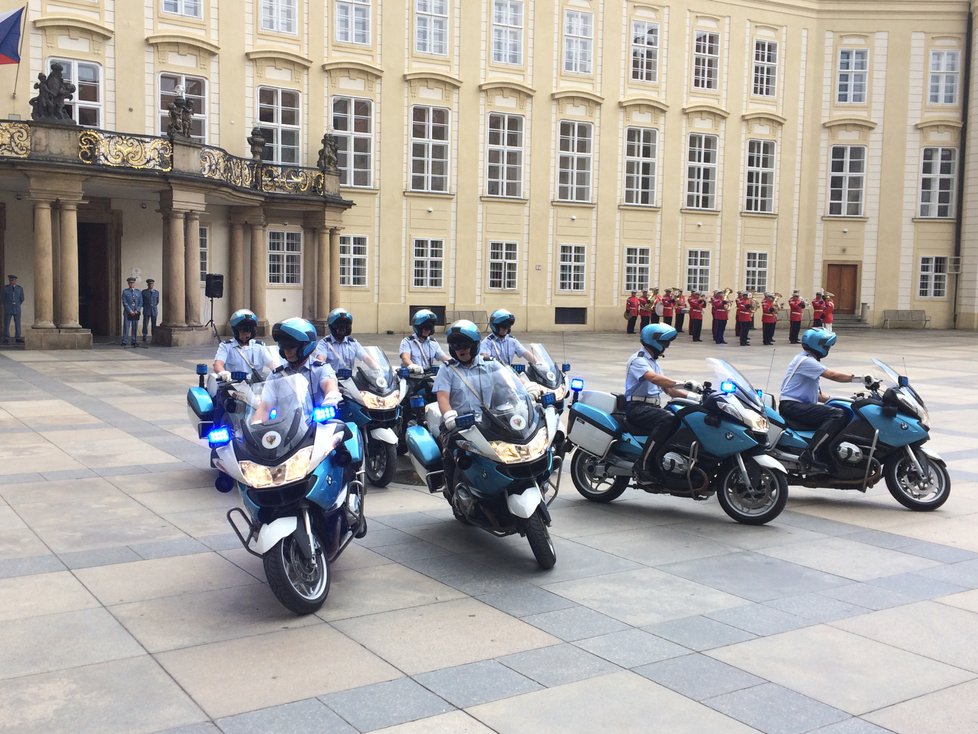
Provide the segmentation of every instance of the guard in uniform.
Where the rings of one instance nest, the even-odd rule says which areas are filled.
[[[739,329],[739,342],[741,346],[746,346],[750,344],[749,338],[753,316],[753,305],[745,292],[743,292],[737,302],[737,310],[736,314],[737,326]]]
[[[775,303],[773,293],[766,293],[761,307],[762,313],[762,333],[764,345],[773,345],[775,342],[774,337],[778,316],[779,307]]]
[[[661,321],[666,324],[672,326],[675,313],[675,300],[671,290],[667,290],[665,294],[661,296],[660,301],[662,309],[662,316]]]
[[[637,295],[637,291],[631,291],[630,297],[626,300],[625,309],[625,313],[627,317],[627,333],[631,334],[635,334],[635,325],[639,315],[639,309],[641,301]]]
[[[724,336],[724,332],[727,324],[729,306],[725,299],[721,290],[716,290],[711,302],[712,324],[712,331],[713,339],[716,344],[726,344]]]
[[[815,296],[811,303],[813,314],[813,320],[812,324],[813,328],[821,328],[823,324],[823,320],[824,306],[825,302],[821,290],[815,294]]]
[[[3,311],[3,343],[9,343],[9,326],[11,319],[14,323],[14,337],[17,343],[24,343],[21,328],[21,311],[25,296],[23,287],[18,284],[16,275],[8,274],[8,284],[3,287],[2,307]]]
[[[437,317],[435,313],[427,309],[420,309],[412,316],[412,327],[414,335],[403,338],[400,344],[399,351],[403,366],[408,367],[413,374],[420,374],[437,362],[448,362],[449,358],[443,351],[433,335]]]
[[[263,368],[274,369],[278,364],[267,364],[267,355],[264,343],[253,338],[257,331],[257,316],[249,309],[239,309],[232,314],[228,322],[234,338],[222,341],[218,346],[213,365],[214,370],[219,380],[230,381],[232,372],[243,372],[251,376]]]
[[[834,294],[826,292],[824,298],[824,302],[822,320],[823,328],[829,331],[833,331],[834,315],[834,310],[835,306],[834,301]]]
[[[652,288],[652,294],[649,299],[650,319],[650,323],[660,323],[662,310],[661,303],[661,298],[658,288]]]
[[[330,364],[314,359],[314,354],[318,340],[318,335],[314,326],[307,320],[294,317],[273,325],[272,337],[279,347],[279,353],[286,364],[275,370],[269,381],[274,380],[276,376],[285,376],[301,374],[307,376],[312,394],[313,405],[336,405],[341,398],[337,385],[335,373]]]
[[[683,328],[688,305],[687,297],[683,293],[682,289],[678,288],[674,290],[675,310],[675,327],[678,333],[684,333]]]
[[[515,323],[515,315],[505,309],[498,309],[491,314],[489,321],[489,326],[491,333],[481,344],[481,353],[483,357],[491,358],[506,366],[510,366],[516,357],[521,357],[532,363],[536,362],[534,355],[519,342],[511,333],[512,327]]]
[[[800,296],[800,293],[797,289],[792,291],[792,294],[788,301],[789,311],[789,342],[795,344],[799,344],[799,338],[800,328],[806,303]]]
[[[640,320],[640,328],[643,328],[650,323],[651,318],[653,314],[653,303],[648,291],[649,290],[644,290],[640,300],[639,312]]]
[[[701,335],[703,319],[703,312],[706,305],[705,299],[697,292],[693,291],[689,298],[689,332],[693,342],[702,342]]]
[[[330,312],[327,317],[327,327],[330,333],[323,337],[318,343],[316,349],[316,359],[327,362],[334,370],[347,369],[352,370],[354,364],[357,359],[365,359],[366,355],[363,347],[356,339],[351,336],[353,316],[346,308],[338,307]]]
[[[159,299],[160,295],[158,290],[154,287],[155,279],[146,279],[147,288],[141,291],[142,301],[142,342],[147,342],[148,333],[151,341],[155,331],[158,314]]]
[[[123,331],[121,345],[125,348],[128,336],[132,348],[137,346],[136,336],[142,304],[142,293],[134,287],[136,277],[130,276],[127,280],[128,287],[122,291],[121,300],[123,311]]]

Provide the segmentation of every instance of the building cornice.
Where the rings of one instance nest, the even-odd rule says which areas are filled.
[[[786,125],[787,119],[771,111],[761,111],[753,111],[742,114],[742,119],[746,122],[757,120],[769,120],[781,126]]]
[[[490,80],[479,85],[479,90],[483,92],[498,91],[509,91],[531,97],[535,95],[535,89],[529,86],[519,82],[507,80]]]
[[[963,123],[960,119],[948,118],[931,118],[923,119],[914,125],[919,130],[923,130],[931,128],[935,128],[948,127],[956,129],[962,129]]]
[[[246,56],[250,61],[265,60],[283,60],[301,66],[306,69],[309,69],[313,63],[312,59],[294,53],[278,49],[266,48],[246,52]]]
[[[188,46],[212,56],[216,56],[221,51],[219,46],[203,39],[192,36],[177,34],[155,34],[146,38],[146,42],[152,46],[163,46],[167,45],[184,46]]]
[[[575,90],[562,90],[554,91],[551,95],[551,99],[556,100],[576,98],[581,98],[602,105],[605,99],[601,96],[589,91],[579,89]]]
[[[455,76],[435,71],[427,70],[423,71],[407,72],[403,75],[403,79],[408,82],[430,80],[459,89],[462,85],[462,81]]]
[[[668,112],[669,106],[665,103],[653,98],[641,96],[631,96],[623,99],[619,101],[619,106],[623,109],[627,109],[635,107],[651,107],[663,113]]]
[[[688,115],[699,114],[710,114],[725,119],[729,116],[729,112],[717,105],[706,103],[699,103],[683,108],[683,113]]]
[[[323,71],[328,73],[333,71],[352,70],[358,71],[379,80],[384,72],[383,68],[363,61],[349,59],[347,60],[336,60],[324,63],[320,66]]]
[[[54,28],[63,27],[83,30],[100,37],[105,40],[111,40],[114,36],[114,31],[109,27],[100,23],[72,16],[49,16],[38,18],[33,21],[34,26],[39,29]]]
[[[840,117],[827,120],[822,123],[823,127],[829,129],[836,127],[849,126],[858,127],[869,130],[875,129],[878,125],[875,121],[864,118],[848,117]]]

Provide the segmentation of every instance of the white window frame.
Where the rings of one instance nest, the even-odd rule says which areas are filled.
[[[268,229],[267,234],[267,279],[268,285],[302,285],[302,232],[296,231]]]
[[[202,0],[162,0],[162,12],[177,15],[185,17],[198,18],[202,17],[203,4]]]
[[[688,137],[686,183],[686,209],[694,209],[713,210],[717,209],[719,136],[700,133],[690,133]]]
[[[444,287],[444,240],[437,238],[414,238],[412,248],[412,288],[424,288],[439,289]]]
[[[415,0],[415,53],[443,56],[448,56],[448,0]]]
[[[650,288],[651,266],[651,247],[626,247],[624,253],[624,261],[625,265],[623,282],[625,292],[642,291]]]
[[[630,205],[655,206],[656,200],[658,132],[655,128],[628,126],[625,130],[624,174],[624,203]]]
[[[930,54],[929,89],[928,95],[930,104],[941,105],[956,105],[958,101],[958,92],[961,69],[961,54],[959,50],[932,50]]]
[[[486,196],[513,198],[523,198],[523,182],[524,136],[525,120],[524,116],[495,112],[491,112],[488,117],[487,130],[487,157]]]
[[[412,121],[411,126],[411,149],[410,190],[424,192],[447,193],[449,184],[450,109],[441,107],[416,105],[411,108]],[[444,122],[436,118],[444,116]]]
[[[560,120],[558,127],[559,136],[558,151],[557,200],[572,202],[591,202],[593,139],[593,124],[589,122],[566,120]]]
[[[63,66],[62,74],[63,80],[72,82],[76,87],[76,91],[70,100],[66,102],[64,106],[73,121],[80,126],[98,128],[103,127],[103,100],[104,96],[102,66],[96,63],[60,57],[50,57],[45,67],[45,73],[50,74],[51,64],[57,62]],[[87,78],[87,74],[84,82],[80,81],[81,75],[80,70],[93,71],[96,78],[94,82]],[[94,88],[96,100],[86,99]],[[93,113],[97,119],[94,123],[88,120]]]
[[[659,45],[659,23],[642,20],[633,20],[631,26],[631,62],[630,77],[632,81],[648,83],[658,83]]]
[[[839,48],[838,71],[836,100],[838,104],[865,104],[867,95],[869,49],[865,48]]]
[[[203,225],[199,225],[198,233],[199,239],[199,254],[200,282],[206,282],[206,274],[210,271],[208,270],[209,262],[209,228]]]
[[[494,63],[513,65],[523,65],[524,0],[493,0],[492,35],[492,59]]]
[[[335,38],[337,42],[364,45],[371,45],[371,0],[336,0],[335,8],[336,16]]]
[[[777,147],[775,141],[760,139],[748,139],[745,185],[745,212],[771,214],[775,211],[774,202],[776,162]]]
[[[558,290],[564,292],[583,292],[585,288],[586,266],[586,246],[582,244],[560,244],[558,256]]]
[[[564,51],[563,70],[568,73],[585,74],[592,74],[593,37],[594,33],[594,13],[572,10],[565,10],[564,17]]]
[[[919,265],[918,297],[927,298],[947,298],[947,282],[949,257],[943,256],[924,256],[920,258]]]
[[[297,90],[265,86],[259,86],[256,98],[258,109],[258,124],[266,140],[262,158],[267,162],[280,165],[299,165],[302,150],[301,129],[301,95]],[[287,95],[294,95],[296,105],[287,107],[283,105],[283,98]],[[270,104],[263,100],[263,92],[273,92],[274,103]],[[294,143],[285,145],[285,138],[294,138]],[[292,152],[291,156],[282,155],[287,152]],[[294,123],[285,121],[294,118]]]
[[[761,251],[747,251],[745,261],[745,287],[749,292],[756,293],[765,293],[768,289],[768,270],[769,256],[767,252]]]
[[[922,151],[919,215],[922,218],[954,218],[956,213],[957,166],[958,149],[949,147],[925,147]]]
[[[752,92],[754,96],[763,97],[776,97],[777,81],[778,45],[776,41],[760,39],[755,39],[752,81]]]
[[[366,98],[343,96],[338,95],[332,98],[330,108],[332,133],[337,144],[337,163],[341,186],[369,188],[373,185],[374,114],[373,100]]]
[[[859,217],[863,216],[863,208],[866,172],[866,147],[858,145],[833,145],[830,150],[829,195],[829,216],[842,216]]]
[[[367,287],[368,240],[365,235],[341,234],[339,238],[340,258],[340,287]]]
[[[159,106],[158,117],[160,124],[159,135],[166,135],[170,123],[169,112],[169,103],[176,98],[175,90],[178,85],[184,90],[183,96],[193,102],[192,126],[200,128],[200,134],[192,134],[191,138],[201,143],[207,144],[207,79],[196,76],[167,72],[163,72],[158,75],[158,93],[157,98]],[[201,83],[204,91],[200,94],[188,92],[188,80]],[[173,92],[165,91],[163,87],[164,79],[174,80]]]
[[[693,75],[692,85],[694,89],[713,91],[719,90],[720,34],[714,31],[696,30],[694,34]]]
[[[488,262],[489,266],[487,284],[488,290],[499,291],[516,291],[518,286],[518,260],[519,250],[518,243],[514,241],[490,241]]]
[[[260,15],[260,27],[262,31],[274,32],[292,35],[297,35],[298,0],[261,0]]]
[[[704,293],[708,292],[710,284],[710,266],[711,254],[709,250],[692,249],[687,252],[686,265],[686,290]]]

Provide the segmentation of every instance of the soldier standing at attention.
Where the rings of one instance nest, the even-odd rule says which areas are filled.
[[[675,312],[675,327],[678,333],[684,333],[683,327],[685,322],[685,318],[688,303],[687,298],[683,293],[682,289],[674,288]]]
[[[834,310],[835,306],[834,301],[834,294],[830,293],[825,293],[822,320],[822,328],[830,332],[833,332],[834,314]]]
[[[689,332],[693,342],[702,342],[701,335],[703,316],[703,312],[706,305],[705,299],[697,292],[693,291],[689,298]]]
[[[662,309],[661,321],[671,326],[673,323],[675,311],[675,300],[671,290],[667,290],[664,295],[661,296],[660,301]]]
[[[635,334],[635,325],[639,315],[639,311],[641,300],[637,295],[637,291],[632,290],[630,297],[626,300],[625,311],[628,319],[626,332],[629,334]]]
[[[821,328],[823,324],[823,317],[825,301],[824,301],[822,292],[818,291],[812,301],[811,304],[813,312],[813,320],[812,324],[813,328]]]
[[[142,341],[147,343],[147,335],[148,329],[150,338],[152,340],[155,330],[158,313],[159,298],[160,296],[159,291],[154,288],[155,279],[146,279],[147,288],[141,292],[142,298]]]
[[[750,344],[749,338],[753,316],[753,305],[746,292],[742,292],[741,296],[737,302],[737,307],[736,318],[739,329],[739,342],[741,346],[746,346]]]
[[[142,293],[134,287],[136,277],[130,276],[127,280],[127,288],[122,291],[121,299],[123,310],[123,332],[120,346],[126,346],[127,336],[130,340],[130,346],[137,347],[136,335],[142,304]]]
[[[775,344],[774,335],[778,318],[778,307],[774,301],[774,293],[766,293],[761,307],[762,311],[762,332],[764,345],[771,345]]]
[[[12,319],[14,323],[14,335],[17,343],[24,343],[21,328],[21,307],[25,299],[24,288],[17,283],[18,277],[12,274],[8,276],[8,284],[3,287],[3,296],[2,300],[3,310],[3,343],[9,343],[9,324]]]
[[[716,344],[726,344],[724,336],[724,332],[727,324],[729,307],[725,299],[721,290],[716,290],[711,302],[712,314],[713,339]]]
[[[648,290],[644,290],[640,299],[639,313],[640,317],[640,328],[643,328],[650,323],[653,311],[653,303]]]

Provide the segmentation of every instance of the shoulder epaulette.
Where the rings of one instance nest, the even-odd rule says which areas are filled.
[[[320,367],[325,366],[326,362],[319,360],[313,360],[311,363],[312,366],[316,366]]]
[[[261,340],[253,340],[254,345],[259,346],[265,346],[265,342]]]

